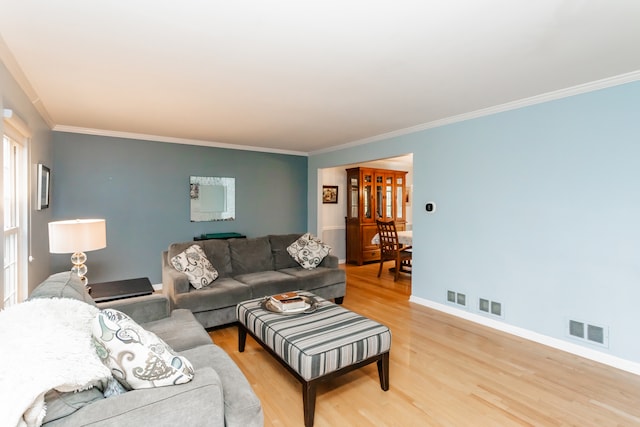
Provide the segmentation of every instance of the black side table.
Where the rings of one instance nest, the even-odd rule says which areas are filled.
[[[143,278],[128,279],[109,282],[98,283],[94,284],[90,283],[89,285],[91,289],[90,294],[95,302],[102,302],[152,294],[154,290],[149,279],[145,277]]]

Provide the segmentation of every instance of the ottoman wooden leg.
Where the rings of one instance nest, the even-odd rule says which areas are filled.
[[[387,353],[382,354],[380,358],[377,362],[378,371],[379,375],[380,383],[382,390],[387,391],[389,388],[389,352],[385,352]]]
[[[244,326],[239,324],[238,329],[238,350],[239,352],[243,352],[245,348],[247,332]]]
[[[314,423],[314,418],[316,398],[316,381],[309,381],[311,382],[304,381],[302,385],[303,397],[304,419],[305,427],[312,427]]]

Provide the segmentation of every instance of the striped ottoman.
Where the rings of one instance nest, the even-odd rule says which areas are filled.
[[[371,363],[377,362],[381,388],[386,391],[389,387],[389,354],[391,342],[391,333],[386,326],[369,319],[307,292],[299,292],[299,294],[314,297],[318,302],[317,310],[312,313],[304,314],[286,315],[272,312],[262,308],[262,298],[246,301],[237,305],[236,311],[239,324],[239,351],[244,352],[247,332],[291,372],[303,384],[303,397],[305,426],[309,427],[313,425],[317,383],[343,374]]]

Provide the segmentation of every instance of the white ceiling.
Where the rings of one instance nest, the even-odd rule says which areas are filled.
[[[305,153],[320,151],[506,103],[640,70],[640,0],[387,0],[266,1],[262,0],[111,0],[102,2],[81,0],[0,0],[0,35],[6,44],[2,59],[52,127],[60,130],[150,136],[256,147],[270,151]]]

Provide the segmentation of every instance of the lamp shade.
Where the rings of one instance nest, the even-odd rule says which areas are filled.
[[[106,247],[106,221],[103,219],[79,219],[75,220],[57,221],[48,223],[49,229],[49,243],[50,253],[67,253],[84,252],[101,249]]]

